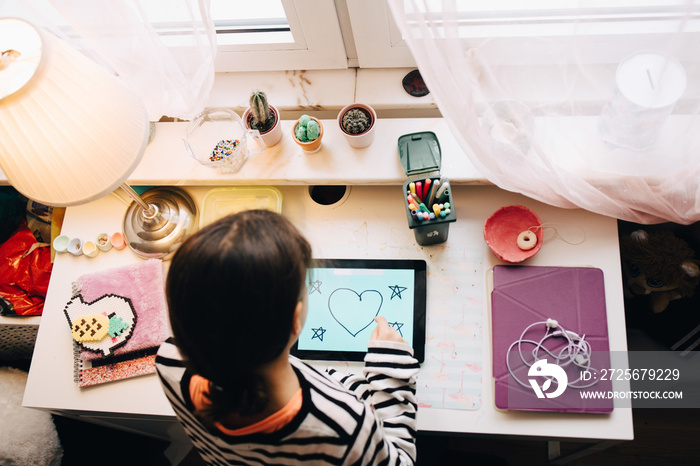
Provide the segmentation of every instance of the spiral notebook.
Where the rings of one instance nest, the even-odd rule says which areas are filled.
[[[525,329],[533,323],[554,319],[565,329],[584,337],[591,347],[591,374],[596,375],[595,370],[610,368],[610,361],[604,279],[602,270],[588,267],[509,266],[498,265],[493,268],[493,290],[491,294],[491,321],[493,352],[494,399],[497,409],[512,410],[608,413],[613,410],[613,401],[609,399],[586,399],[580,392],[607,392],[612,390],[612,383],[608,380],[597,380],[592,386],[581,389],[567,386],[561,394],[554,397],[539,398],[529,379],[536,380],[538,385],[547,386],[551,396],[554,387],[542,377],[530,372],[530,366],[523,362],[518,352],[509,350],[513,342],[519,340]],[[581,370],[573,365],[566,367],[569,382],[574,382],[579,387],[593,383],[594,377],[576,382],[576,377],[581,377]],[[546,326],[537,324],[523,337],[538,342],[546,333]],[[565,338],[557,337],[547,341],[548,348],[556,353],[566,344]],[[532,351],[534,345],[522,345],[523,353],[528,356],[527,350]],[[525,384],[517,383],[514,377]]]
[[[159,346],[170,334],[164,288],[162,260],[150,259],[134,264],[95,272],[78,277],[73,285],[74,295],[65,306],[64,311],[71,333],[74,337],[74,380],[80,387],[84,387],[142,375],[155,373],[155,354]],[[94,332],[96,328],[102,329],[101,338],[79,338],[84,334]],[[95,317],[102,327],[89,327],[90,322],[95,323]]]

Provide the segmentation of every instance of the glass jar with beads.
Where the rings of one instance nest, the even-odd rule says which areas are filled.
[[[202,164],[215,169],[223,173],[234,173],[239,171],[250,156],[256,155],[264,151],[266,147],[258,131],[246,129],[240,117],[230,109],[224,108],[210,108],[205,110],[192,120],[188,126],[183,141],[188,154]]]

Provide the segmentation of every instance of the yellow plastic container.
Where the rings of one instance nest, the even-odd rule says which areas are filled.
[[[263,209],[281,213],[282,209],[282,195],[280,191],[273,187],[262,186],[258,187],[236,187],[216,188],[209,191],[204,197],[200,211],[200,216],[199,227],[201,228],[211,223],[228,215],[247,210]]]

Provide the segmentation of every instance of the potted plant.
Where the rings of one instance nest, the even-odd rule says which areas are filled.
[[[345,106],[339,113],[337,119],[344,136],[352,147],[360,148],[366,147],[371,144],[374,134],[375,123],[377,119],[376,113],[372,107],[368,105],[357,103]]]
[[[292,130],[292,135],[296,143],[307,153],[314,153],[320,150],[323,134],[323,125],[317,118],[307,115],[303,115],[294,123]]]
[[[259,131],[264,142],[267,147],[272,146],[278,143],[282,136],[282,129],[281,120],[277,108],[269,104],[265,92],[257,90],[252,92],[249,101],[249,107],[244,113],[243,120],[247,128]]]

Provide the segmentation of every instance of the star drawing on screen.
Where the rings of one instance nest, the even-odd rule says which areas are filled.
[[[322,327],[318,327],[320,328],[312,328],[313,334],[311,338],[312,340],[316,338],[317,338],[321,341],[323,341],[323,336],[326,331],[327,330]]]
[[[313,281],[309,283],[308,293],[309,295],[314,293],[315,292],[319,292],[317,293],[322,294],[320,288],[322,284],[322,282],[318,280]]]
[[[404,323],[396,322],[388,322],[389,326],[395,328],[399,333],[403,338],[403,335],[401,329],[403,327]]]
[[[397,298],[402,299],[401,293],[407,289],[406,287],[402,287],[398,285],[393,285],[395,286],[389,286],[389,287],[392,291],[391,298],[389,299],[393,299],[395,297],[399,297]]]

